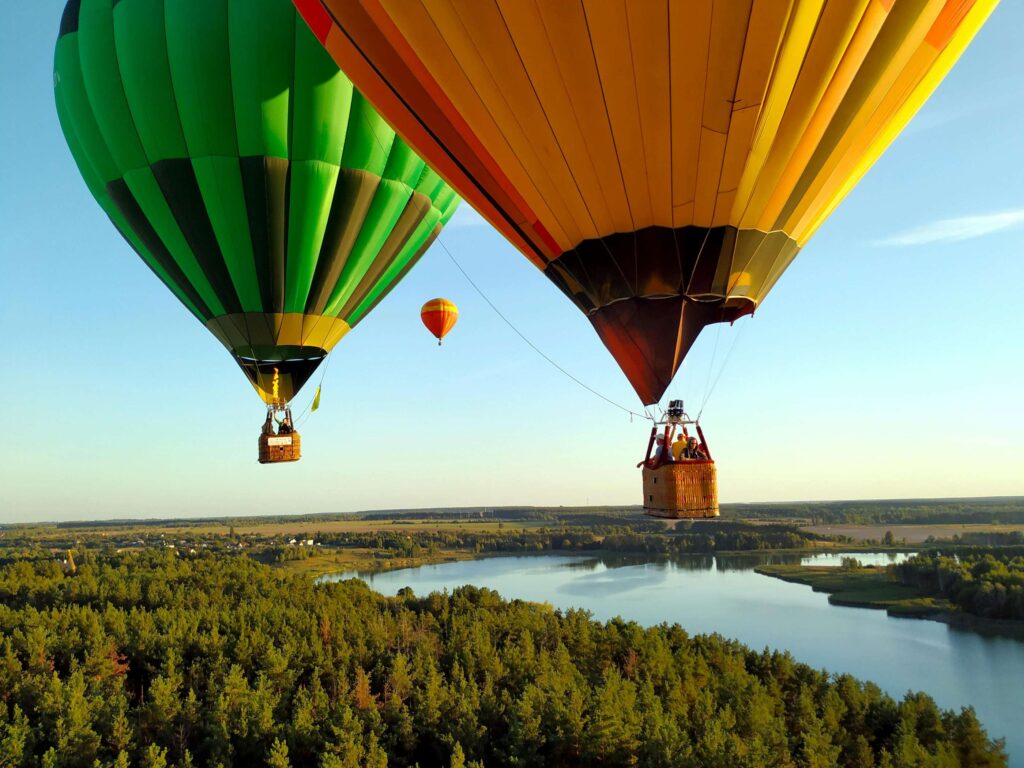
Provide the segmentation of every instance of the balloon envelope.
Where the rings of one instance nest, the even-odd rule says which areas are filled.
[[[71,0],[64,11],[55,56],[55,85],[58,113],[68,144],[90,191],[127,241],[187,308],[228,348],[266,402],[283,404],[291,399],[335,344],[377,304],[422,254],[457,207],[458,197],[382,120],[322,48],[287,0]]]
[[[441,340],[447,335],[457,322],[458,316],[458,307],[452,302],[443,298],[436,298],[425,303],[421,309],[421,320],[430,333],[438,339],[440,345]]]
[[[922,105],[995,6],[997,0],[849,0],[736,0],[732,2],[655,0],[551,2],[532,0],[294,0],[316,35],[393,126],[468,200],[585,312],[645,404],[658,402],[702,327],[752,313],[811,235]]]

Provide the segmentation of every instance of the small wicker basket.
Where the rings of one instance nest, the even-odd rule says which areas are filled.
[[[261,434],[259,440],[259,463],[263,464],[299,461],[301,454],[301,439],[298,432],[294,431],[288,434]]]
[[[677,519],[692,519],[719,517],[716,468],[713,460],[694,460],[669,463],[653,469],[645,466],[643,472],[644,509],[646,514],[657,517]]]

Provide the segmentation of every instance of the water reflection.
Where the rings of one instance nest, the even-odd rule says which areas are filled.
[[[845,558],[857,559],[863,566],[882,566],[901,562],[914,554],[905,552],[874,552],[870,553],[824,553],[809,555],[794,553],[741,553],[710,555],[688,555],[677,557],[628,554],[609,554],[569,556],[558,567],[574,571],[595,571],[601,569],[618,569],[641,565],[670,564],[674,569],[684,571],[705,571],[714,569],[721,571],[749,571],[761,565],[795,565],[840,566]]]
[[[652,562],[651,557],[633,554],[602,554],[592,556],[582,556],[578,558],[569,558],[561,562],[557,567],[571,570],[582,571],[592,571],[602,568],[622,568]]]
[[[853,558],[865,566],[882,566],[902,562],[916,554],[916,552],[888,552],[858,553],[822,553],[801,557],[800,562],[803,565],[830,566],[840,566],[844,558]]]

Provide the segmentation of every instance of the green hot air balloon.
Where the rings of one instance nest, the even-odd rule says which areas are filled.
[[[338,341],[378,303],[424,252],[459,204],[456,194],[393,132],[335,64],[287,0],[69,0],[64,11],[55,56],[55,92],[61,125],[75,160],[93,196],[131,246],[190,311],[226,346],[270,408],[284,408]]]

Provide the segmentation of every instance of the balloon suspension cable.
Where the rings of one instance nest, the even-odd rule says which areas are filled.
[[[333,356],[328,353],[317,387],[303,411],[295,418],[294,425],[297,429],[300,423],[304,423],[312,414],[312,405],[316,398],[316,395],[320,390]]]
[[[722,377],[728,363],[748,322],[741,322],[738,330],[733,336],[732,340],[720,367],[710,387],[706,393],[695,420],[699,423],[700,417]],[[716,339],[716,349],[717,347],[717,337]]]
[[[707,373],[701,401],[702,405],[706,403],[710,392],[717,356],[722,330],[722,323],[716,323],[714,343],[710,360],[707,366]]]
[[[647,413],[638,413],[614,401],[591,387],[568,371],[541,350],[510,321],[472,279],[466,271],[455,258],[439,235],[437,241],[452,262],[479,295],[516,335],[548,363],[578,385],[592,394],[633,417],[648,419],[653,418]]]

